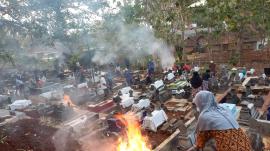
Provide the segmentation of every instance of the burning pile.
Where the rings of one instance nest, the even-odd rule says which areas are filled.
[[[71,107],[75,107],[76,105],[71,101],[70,96],[65,94],[63,97],[63,102],[66,106],[67,105]]]
[[[126,126],[125,135],[120,137],[118,142],[117,151],[151,151],[151,146],[147,143],[148,141],[147,137],[142,135],[139,122],[134,114],[130,113],[131,114],[120,115],[116,117]]]

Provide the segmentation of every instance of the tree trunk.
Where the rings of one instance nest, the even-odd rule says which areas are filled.
[[[211,33],[209,26],[207,29],[208,33],[207,34],[207,45],[209,58],[209,62],[211,60],[213,60],[212,54],[213,56],[212,51],[212,50],[210,42],[210,35],[211,37],[210,31]]]
[[[242,31],[240,30],[239,34],[238,32],[237,43],[236,52],[239,58],[238,62],[241,67],[241,62],[242,64],[241,60],[242,46],[243,42]]]
[[[185,22],[183,14],[183,11],[180,5],[180,13],[179,11],[181,21],[180,25],[181,31],[181,35],[180,44],[182,48],[182,59],[184,62],[185,64],[186,62],[185,49],[183,48],[185,48],[184,44],[185,36]]]

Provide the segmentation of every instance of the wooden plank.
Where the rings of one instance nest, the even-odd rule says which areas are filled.
[[[216,99],[217,103],[221,102],[222,99],[226,96],[227,96],[227,95],[231,90],[231,86],[230,88],[226,90],[223,94],[218,94],[216,95]]]
[[[258,76],[254,76],[252,77],[248,77],[243,81],[242,86],[245,87],[248,82],[252,79],[258,79]]]
[[[160,130],[163,131],[163,132],[168,130],[170,126],[170,123],[166,122],[162,127]]]
[[[195,117],[192,118],[185,123],[186,128],[187,127],[191,125],[190,124],[195,120]]]
[[[173,124],[178,120],[176,118],[172,118],[169,122],[169,124]]]
[[[177,122],[177,119],[176,118],[172,118],[169,122],[167,122],[164,124],[163,125],[161,129],[161,131],[167,131],[170,127],[171,125]]]

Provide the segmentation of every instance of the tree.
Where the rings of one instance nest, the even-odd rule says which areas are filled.
[[[3,42],[0,48],[9,52],[10,45],[6,44],[5,36],[17,42],[18,46],[15,50],[21,50],[21,54],[24,50],[28,50],[37,45],[42,45],[50,47],[54,47],[56,42],[62,43],[71,50],[85,49],[81,47],[89,47],[85,41],[81,42],[81,38],[87,35],[95,29],[96,22],[99,22],[99,18],[105,13],[104,11],[108,6],[106,2],[97,0],[86,1],[84,0],[26,0],[22,1],[12,0],[2,0],[0,3],[0,27],[1,25],[0,33],[4,33],[4,36],[1,36],[0,40]]]
[[[190,17],[192,8],[188,7],[193,3],[197,1],[195,0],[191,0],[193,1],[187,0],[161,0],[157,1],[141,0],[136,0],[134,6],[138,7],[141,9],[139,14],[142,22],[149,24],[155,31],[155,35],[160,38],[165,39],[167,43],[174,45],[180,60],[185,59],[183,51],[184,46],[185,34],[186,26],[190,24],[191,22]]]

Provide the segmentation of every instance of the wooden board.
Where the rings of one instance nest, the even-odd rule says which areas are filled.
[[[252,79],[258,79],[258,76],[253,76],[255,77],[248,77],[243,81],[242,86],[245,87],[248,82]]]
[[[221,102],[222,99],[226,96],[227,96],[227,95],[231,90],[231,88],[227,89],[224,93],[220,94],[216,94],[216,99],[217,103]]]

